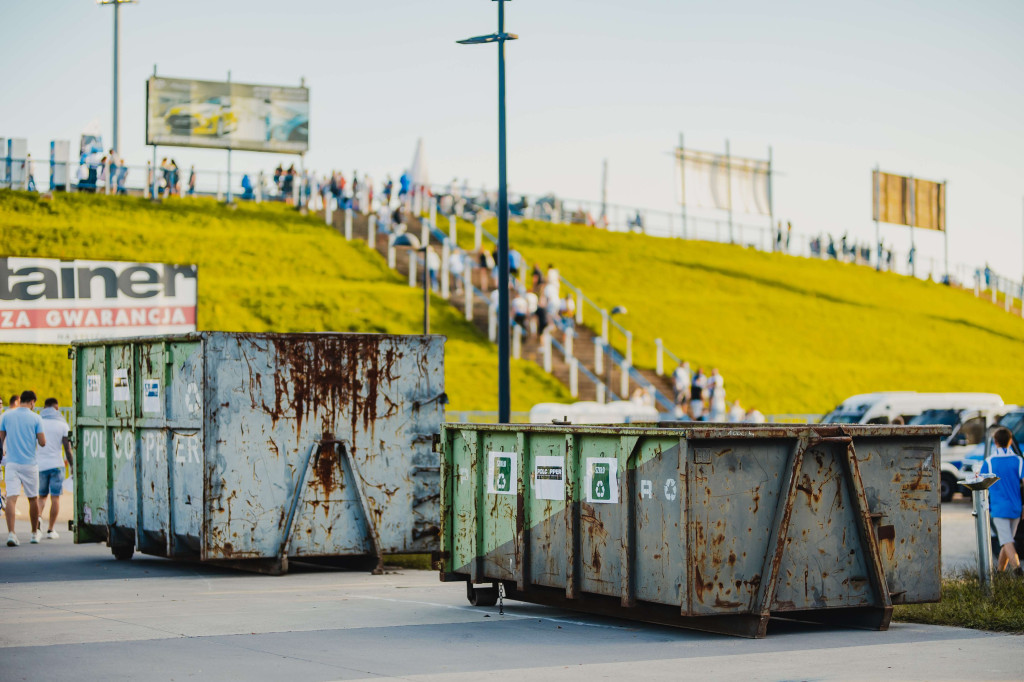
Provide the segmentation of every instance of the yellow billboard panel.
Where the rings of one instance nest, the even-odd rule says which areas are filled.
[[[877,171],[873,171],[873,219],[882,222],[918,227],[940,231],[945,231],[945,184]]]

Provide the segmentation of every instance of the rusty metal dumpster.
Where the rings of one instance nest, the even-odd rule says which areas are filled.
[[[289,557],[306,559],[350,557],[356,563],[379,566],[382,554],[427,552],[438,549],[439,463],[432,446],[442,420],[444,405],[443,337],[358,334],[261,334],[205,332],[176,336],[77,342],[72,346],[76,450],[75,542],[107,542],[117,558],[130,559],[135,549],[148,554],[223,563],[274,574],[286,571]]]
[[[940,592],[939,444],[946,427],[799,425],[721,425],[663,428],[448,424],[442,426],[441,579],[465,582],[471,603],[492,606],[502,588],[507,598],[602,614],[747,637],[764,637],[770,618],[781,618],[880,629],[888,627],[893,603],[937,602]]]

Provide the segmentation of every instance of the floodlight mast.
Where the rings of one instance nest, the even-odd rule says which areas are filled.
[[[119,153],[119,94],[118,90],[119,84],[119,5],[133,3],[137,0],[97,0],[98,5],[113,5],[113,97],[111,150]]]
[[[508,204],[506,166],[505,68],[504,50],[506,41],[518,39],[517,35],[504,32],[504,4],[511,0],[491,0],[498,2],[498,33],[456,41],[460,44],[485,44],[497,42],[498,46],[498,135],[499,141],[498,190],[498,339],[499,368],[498,423],[509,423],[511,418],[510,399],[510,340],[509,285]]]

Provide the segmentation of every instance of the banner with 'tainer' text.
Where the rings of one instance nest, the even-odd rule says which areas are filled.
[[[63,260],[26,257],[2,257],[0,261],[0,343],[61,344],[80,339],[117,338],[192,332],[196,330],[197,308],[197,266],[109,261]]]

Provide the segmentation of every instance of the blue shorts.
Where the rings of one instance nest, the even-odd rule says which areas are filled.
[[[60,496],[63,491],[63,483],[65,476],[65,470],[62,468],[54,468],[39,472],[39,495],[44,497],[50,494],[56,496]]]

